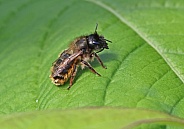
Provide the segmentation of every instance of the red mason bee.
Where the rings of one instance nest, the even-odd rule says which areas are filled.
[[[96,31],[92,34],[84,36],[81,36],[77,38],[72,42],[71,43],[68,49],[64,50],[59,56],[59,57],[52,65],[51,69],[51,73],[50,77],[52,81],[55,85],[63,85],[70,77],[70,84],[68,88],[69,89],[70,89],[73,83],[73,81],[76,75],[78,66],[81,65],[82,68],[87,67],[94,73],[98,75],[98,76],[102,76],[97,72],[96,72],[94,68],[87,62],[89,61],[93,61],[94,57],[96,58],[103,68],[107,69],[106,68],[100,58],[97,54],[105,49],[109,49],[108,46],[107,42],[111,42],[111,41],[106,39],[102,36],[97,33],[97,29],[98,25],[97,23],[95,30]]]

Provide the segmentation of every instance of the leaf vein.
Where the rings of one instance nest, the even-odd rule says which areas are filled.
[[[173,66],[172,62],[168,61],[170,60],[168,59],[167,58],[158,47],[147,38],[146,38],[147,36],[139,31],[139,29],[137,28],[130,22],[124,17],[117,12],[119,11],[117,11],[108,5],[105,4],[99,1],[95,1],[89,0],[88,1],[97,5],[108,11],[118,18],[121,22],[125,24],[130,28],[145,41],[162,57],[169,66],[180,79],[184,84],[184,79],[182,75],[181,77],[179,70]]]
[[[0,27],[0,33],[3,33],[5,31],[3,30],[7,28],[6,27],[10,21],[12,21],[16,15],[20,12],[22,11],[20,10],[22,10],[29,5],[31,4],[29,3],[32,3],[37,0],[29,0],[29,1],[23,4],[18,7],[17,7],[16,11],[9,12],[11,13],[5,18]]]
[[[43,39],[40,43],[40,50],[38,54],[39,57],[41,57],[41,55],[42,55],[45,44],[46,41],[49,35],[49,32],[51,31],[49,31],[59,18],[68,8],[68,6],[64,7],[66,8],[62,8],[62,10],[60,10],[56,17],[56,18],[51,19],[46,28],[47,28],[48,32],[47,30],[43,35]],[[48,90],[47,88],[40,86],[43,88],[40,90],[44,90],[44,92],[41,92],[44,94],[39,94],[39,97],[36,97],[42,100],[40,100],[40,104],[38,106],[42,105],[43,101],[47,101],[43,98],[41,97],[46,96],[52,91],[49,91],[53,89],[52,88]],[[40,64],[36,69],[39,69],[37,70],[38,72],[41,67]],[[39,79],[37,83],[38,85],[39,83]],[[41,61],[42,57],[40,60],[42,63],[42,59]],[[39,72],[38,75],[39,77]]]
[[[180,96],[178,100],[176,100],[175,105],[174,103],[169,113],[172,114],[177,105],[184,99],[184,95],[181,96],[181,98]],[[182,83],[180,86],[182,86],[184,84]]]
[[[169,70],[165,72],[159,79],[155,79],[155,80],[152,84],[151,86],[150,84],[149,90],[148,88],[147,92],[144,97],[140,99],[137,103],[137,108],[138,106],[138,105],[143,99],[147,98],[150,92],[150,89],[153,88],[156,83],[158,83],[158,81],[165,77],[170,71]]]
[[[104,104],[102,105],[105,105],[107,93],[107,90],[110,84],[115,76],[115,75],[119,70],[120,69],[122,64],[123,64],[124,60],[126,60],[130,55],[134,53],[145,45],[147,44],[143,43],[133,49],[129,52],[128,53],[120,62],[120,63],[113,73],[112,74],[110,79],[109,77],[109,82],[108,80],[104,93],[103,98],[104,102],[103,100]]]

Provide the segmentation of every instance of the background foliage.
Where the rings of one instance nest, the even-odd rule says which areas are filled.
[[[155,115],[160,114],[156,117],[156,121],[147,122],[143,121],[142,123],[162,122],[164,123],[140,126],[140,128],[181,128],[167,125],[169,122],[183,124],[184,110],[184,69],[183,65],[184,59],[184,26],[183,22],[184,18],[183,12],[184,8],[184,2],[179,0],[138,0],[140,1],[132,0],[126,1],[118,0],[114,1],[108,0],[92,1],[79,1],[71,0],[67,1],[57,0],[16,0],[12,1],[0,0],[0,7],[0,72],[0,113],[2,114],[0,121],[4,127],[11,125],[15,125],[23,128],[28,125],[20,120],[24,119],[31,123],[35,123],[30,115],[35,116],[42,114],[38,122],[43,120],[43,115],[41,110],[49,114],[49,118],[53,118],[61,115],[68,116],[68,111],[71,116],[76,113],[76,117],[83,111],[89,110],[92,114],[88,113],[84,114],[82,113],[82,117],[96,119],[97,116],[89,117],[97,111],[102,112],[120,111],[122,116],[116,117],[120,119],[120,124],[117,128],[124,127],[128,124],[132,125],[137,120],[148,119],[153,119]],[[108,69],[102,69],[96,60],[90,64],[103,76],[101,77],[96,76],[87,69],[83,70],[79,69],[73,87],[68,91],[68,83],[61,87],[54,86],[49,79],[50,69],[52,62],[57,58],[58,54],[68,47],[68,44],[76,37],[93,33],[97,22],[99,25],[98,32],[114,43],[109,44],[109,50],[105,50],[99,54]],[[111,128],[106,122],[92,128],[99,127]],[[81,107],[104,107],[99,109],[88,108],[79,110],[75,109]],[[109,114],[108,120],[114,119],[117,115],[114,113]],[[161,120],[160,117],[166,116],[173,120]],[[77,123],[79,127],[84,126],[81,123],[82,119]],[[135,120],[127,116],[133,113]],[[39,123],[36,127],[43,127],[43,123]],[[140,118],[142,111],[147,115]],[[13,121],[16,117],[21,118],[15,121]],[[49,110],[60,109],[52,112]],[[106,107],[112,107],[107,111]],[[122,123],[126,119],[131,120]],[[19,116],[14,114],[20,112]],[[53,125],[51,120],[49,125]],[[50,115],[54,112],[55,115]],[[121,107],[122,109],[115,107]],[[31,112],[30,114],[25,112]],[[11,121],[5,121],[11,119]]]

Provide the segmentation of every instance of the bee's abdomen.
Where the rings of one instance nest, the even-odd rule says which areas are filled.
[[[64,51],[60,56],[53,64],[53,65],[51,69],[51,73],[50,77],[52,81],[55,85],[62,85],[70,78],[72,73],[73,73],[74,69],[75,60],[72,61],[68,64],[66,64],[64,63],[66,59],[71,55],[65,52],[67,51]]]
[[[52,82],[56,85],[62,85],[70,78],[72,73],[73,73],[74,69],[71,67],[67,69],[65,69],[58,74],[56,75],[54,71],[51,75]]]

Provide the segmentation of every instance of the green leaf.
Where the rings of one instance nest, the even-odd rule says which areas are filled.
[[[40,0],[16,0],[12,1],[0,0],[0,7],[0,72],[0,114],[8,114],[20,112],[47,110],[48,109],[67,109],[72,108],[106,106],[133,108],[150,109],[167,113],[182,118],[184,117],[184,83],[184,69],[183,65],[184,59],[184,26],[183,21],[184,17],[183,13],[184,5],[184,1],[174,0],[161,0],[157,1],[153,0],[148,1],[146,0],[132,0],[126,1],[118,0],[114,1],[110,0],[103,0],[97,1],[93,0],[83,1],[68,0],[70,1],[54,0],[50,1]],[[58,87],[52,84],[49,78],[51,64],[56,60],[59,53],[68,48],[70,42],[72,42],[76,37],[93,33],[97,22],[99,25],[97,32],[113,42],[109,44],[109,49],[99,53],[99,56],[107,67],[107,69],[103,69],[97,61],[91,62],[93,68],[103,76],[100,77],[95,75],[87,69],[83,70],[79,67],[73,86],[68,92],[67,88],[70,83],[66,82],[64,86]],[[168,126],[165,128],[172,128]]]
[[[120,128],[124,129],[128,129],[139,126],[140,127],[145,127],[147,123],[151,123],[152,124],[148,127],[158,127],[158,125],[170,125],[173,127],[182,127],[184,124],[184,120],[162,113],[153,111],[134,109],[130,109],[110,108],[88,108],[84,109],[62,110],[48,111],[38,112],[22,113],[0,117],[0,120],[1,128],[5,128],[24,129],[24,128],[31,129],[47,128],[62,129],[60,128],[67,129],[97,129],[101,128],[110,129],[120,129]]]

